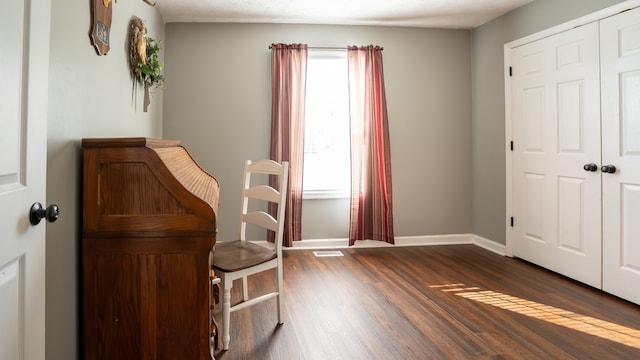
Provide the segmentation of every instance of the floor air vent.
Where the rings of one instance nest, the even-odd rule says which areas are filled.
[[[315,251],[313,252],[316,257],[336,257],[343,256],[343,253],[340,251]]]

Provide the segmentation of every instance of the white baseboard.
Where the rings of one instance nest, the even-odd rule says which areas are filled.
[[[506,256],[506,245],[502,244],[496,242],[473,234],[473,244],[500,255]]]
[[[376,248],[400,246],[402,247],[413,246],[447,245],[466,244],[473,244],[498,254],[505,255],[505,246],[495,242],[473,234],[450,234],[446,235],[408,236],[395,238],[395,246],[382,241],[364,240],[356,241],[355,245],[351,247],[348,246],[348,239],[344,238],[328,239],[311,239],[298,241],[294,242],[292,247],[284,247],[285,250],[337,249],[342,248]]]

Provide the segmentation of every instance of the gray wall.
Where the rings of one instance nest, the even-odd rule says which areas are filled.
[[[378,44],[384,47],[384,68],[388,106],[392,160],[394,215],[396,236],[409,236],[468,233],[472,231],[471,206],[472,202],[470,32],[465,30],[447,30],[383,27],[242,24],[167,24],[166,71],[167,84],[164,94],[164,137],[181,139],[199,163],[218,178],[221,184],[219,224],[219,239],[237,235],[240,187],[243,160],[269,157],[270,95],[270,52],[267,46],[274,42],[303,42],[313,46],[336,46]],[[303,206],[303,235],[304,239],[345,238],[348,234],[348,202],[343,200],[305,200]]]
[[[236,234],[241,165],[244,159],[267,156],[270,105],[269,42],[306,42],[314,46],[336,46],[373,43],[383,45],[392,143],[396,235],[401,236],[472,232],[504,244],[504,127],[503,44],[529,34],[620,2],[609,0],[539,0],[472,31],[472,42],[468,31],[395,28],[316,26],[170,24],[165,28],[155,10],[140,1],[119,1],[114,7],[110,54],[99,58],[89,43],[90,13],[88,1],[57,0],[52,2],[51,47],[48,141],[47,203],[57,203],[63,212],[57,223],[47,225],[46,334],[46,358],[52,360],[78,359],[79,329],[78,274],[81,215],[80,200],[80,140],[85,137],[142,136],[182,139],[198,161],[222,181],[221,237]],[[163,92],[153,95],[149,113],[142,113],[140,88],[134,92],[125,52],[127,23],[133,14],[146,20],[150,35],[164,39],[167,86]],[[316,201],[305,207],[305,238],[346,237],[346,222],[336,226],[348,213],[339,201]],[[234,57],[222,56],[230,51]]]
[[[505,229],[507,216],[505,208],[506,194],[505,165],[505,153],[506,147],[504,125],[505,120],[504,85],[504,44],[621,2],[614,0],[536,0],[472,31],[472,112],[473,174],[473,232],[478,235],[505,245]]]
[[[81,222],[81,182],[80,139],[87,137],[113,137],[128,136],[161,137],[162,93],[153,94],[148,114],[142,111],[142,93],[139,86],[134,92],[133,81],[129,74],[127,51],[128,23],[134,14],[145,20],[150,36],[164,38],[164,25],[156,10],[140,1],[120,1],[114,4],[110,41],[111,49],[106,56],[97,56],[89,41],[90,15],[89,1],[57,0],[52,2],[48,128],[47,204],[57,203],[61,210],[61,217],[56,223],[47,224],[46,271],[46,358],[52,360],[64,360],[80,358],[78,354],[79,321],[78,280],[80,232]]]

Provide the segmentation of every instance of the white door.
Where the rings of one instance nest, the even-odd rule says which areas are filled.
[[[45,202],[47,100],[50,26],[50,0],[13,0],[2,2],[0,13],[0,360],[25,359],[29,360],[44,359],[45,303],[44,294],[45,280],[45,225],[32,226],[29,221],[29,210],[33,202]]]
[[[511,55],[512,126],[514,146],[512,172],[513,226],[512,249],[513,255],[593,286],[601,288],[601,246],[600,189],[601,183],[599,171],[587,171],[584,166],[592,163],[599,167],[600,161],[599,54],[598,23],[592,23],[515,48]]]
[[[615,173],[607,172],[602,174],[603,228],[603,290],[640,304],[640,59],[640,7],[600,21],[601,23],[602,123],[603,165],[614,165],[616,169]]]

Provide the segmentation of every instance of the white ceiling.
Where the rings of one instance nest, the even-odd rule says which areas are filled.
[[[157,7],[165,22],[222,22],[245,23],[281,23],[314,24],[366,25],[469,29],[481,25],[501,15],[526,4],[534,0],[157,0]]]

